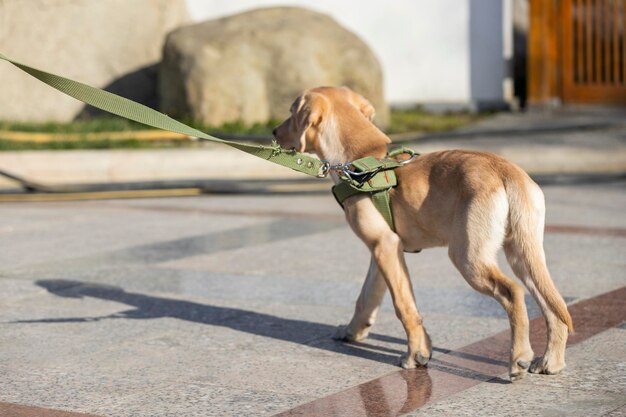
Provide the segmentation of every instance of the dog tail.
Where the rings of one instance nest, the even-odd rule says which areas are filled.
[[[505,181],[509,203],[509,218],[510,232],[507,238],[513,253],[506,256],[516,258],[522,268],[513,268],[520,279],[526,283],[530,290],[534,292],[531,284],[547,306],[568,328],[569,332],[574,333],[574,326],[566,304],[554,284],[547,267],[543,247],[543,239],[545,215],[545,203],[542,191],[525,173],[521,172],[524,178],[520,178],[517,172]],[[526,282],[529,277],[531,282]]]

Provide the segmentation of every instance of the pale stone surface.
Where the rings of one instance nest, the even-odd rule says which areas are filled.
[[[371,337],[360,344],[343,344],[329,338],[336,326],[350,318],[368,262],[367,250],[341,219],[340,209],[331,196],[206,196],[192,198],[0,204],[0,401],[94,413],[105,416],[267,416],[396,371],[397,358],[405,349],[404,332],[387,298]],[[567,368],[561,376],[530,375],[515,385],[483,383],[433,405],[417,415],[602,415],[624,404],[624,328],[610,330],[570,349]],[[444,248],[407,256],[418,304],[435,345],[434,357],[509,328],[498,304],[473,291],[452,266]],[[545,239],[548,262],[564,297],[585,298],[623,286],[623,238],[549,233]],[[624,181],[612,184],[545,186],[549,223],[621,228]]]
[[[377,59],[364,42],[328,16],[302,8],[281,7],[256,10],[181,28],[168,35],[160,71],[160,93],[162,110],[168,114],[196,119],[215,125],[240,120],[251,123],[284,118],[287,114],[292,101],[305,89],[325,85],[346,85],[368,98],[377,110],[377,123],[384,127],[388,121],[388,109],[384,100],[382,72]]]
[[[0,2],[0,51],[7,56],[20,62],[102,88],[106,87],[112,91],[145,102],[156,104],[156,64],[160,61],[162,45],[166,34],[188,20],[185,0],[92,0],[85,1],[43,0],[31,1],[5,0]],[[84,104],[55,91],[3,61],[0,65],[0,78],[2,82],[2,99],[0,103],[0,119],[31,121],[69,121],[80,113]]]

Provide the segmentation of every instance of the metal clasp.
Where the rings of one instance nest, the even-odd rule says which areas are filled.
[[[320,170],[316,176],[318,178],[326,178],[330,170],[331,166],[329,162],[327,161],[321,161],[322,163],[322,167],[321,165]]]
[[[352,171],[347,168],[350,164],[346,164],[341,171],[343,175],[347,177],[349,180],[357,182],[360,188],[364,183],[368,181],[381,171],[382,167],[376,169],[376,170],[365,172],[360,172]]]

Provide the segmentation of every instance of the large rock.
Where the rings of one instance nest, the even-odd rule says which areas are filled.
[[[377,122],[381,127],[387,124],[389,112],[384,100],[382,70],[375,56],[363,41],[328,16],[302,8],[278,7],[256,10],[180,28],[168,35],[160,69],[159,86],[161,110],[171,115],[196,119],[215,126],[227,122],[240,121],[251,123],[285,118],[293,99],[305,89],[325,85],[345,85],[367,97],[377,109]]]
[[[185,0],[87,0],[79,1],[57,0],[2,0],[0,4],[0,52],[16,60],[109,90],[156,106],[156,65],[160,60],[165,35],[174,28],[188,21]],[[84,105],[55,91],[4,62],[0,62],[0,120],[41,121],[45,120],[70,121],[83,110]]]

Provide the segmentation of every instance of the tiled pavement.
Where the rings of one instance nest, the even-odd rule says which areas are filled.
[[[604,318],[609,303],[615,316],[612,322],[604,321],[601,333],[591,334],[568,349],[568,368],[559,376],[530,376],[519,382],[508,384],[495,335],[509,328],[505,315],[497,303],[472,291],[449,263],[444,248],[407,256],[419,305],[435,346],[434,361],[427,370],[404,372],[395,366],[403,347],[404,334],[387,298],[372,337],[359,344],[343,344],[329,339],[335,327],[349,319],[368,264],[368,253],[343,222],[341,213],[330,195],[270,196],[210,196],[191,198],[24,204],[4,204],[0,213],[0,416],[54,415],[52,409],[112,416],[178,416],[299,414],[344,416],[347,409],[356,415],[605,415],[626,414],[626,333],[620,324],[626,317],[621,291],[615,304],[598,297],[626,286],[623,251],[626,247],[625,184],[619,183],[544,187],[548,210],[546,244],[548,263],[557,286],[572,306],[590,299],[601,300],[584,309],[583,326],[597,313]],[[445,377],[461,383],[463,390],[452,391]],[[529,313],[535,317],[539,311],[529,299]],[[441,376],[448,391],[437,389]]]

